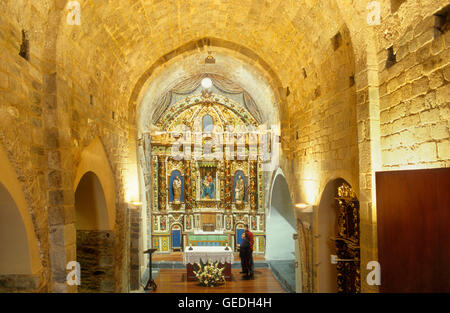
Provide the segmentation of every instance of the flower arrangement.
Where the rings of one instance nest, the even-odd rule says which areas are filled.
[[[225,282],[225,278],[223,272],[225,268],[218,268],[219,261],[213,263],[209,260],[205,265],[200,259],[200,263],[195,263],[199,269],[193,272],[202,286],[209,287],[214,287],[221,284]]]

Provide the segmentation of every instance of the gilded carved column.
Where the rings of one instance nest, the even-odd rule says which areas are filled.
[[[166,176],[165,178],[166,170],[165,161],[164,157],[158,157],[158,182],[159,186],[158,203],[158,207],[160,211],[166,211],[166,199],[167,195],[166,186]]]

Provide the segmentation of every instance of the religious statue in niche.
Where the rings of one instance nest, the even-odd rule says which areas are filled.
[[[173,182],[173,188],[174,198],[174,202],[176,203],[180,202],[181,190],[181,181],[179,177],[177,176]]]
[[[200,167],[200,199],[203,200],[213,200],[216,198],[215,195],[217,185],[216,182],[216,167]]]
[[[226,217],[226,230],[231,230],[232,226],[231,221],[231,217],[232,216],[228,215]]]
[[[246,201],[246,183],[247,185],[246,179],[243,172],[241,171],[236,171],[233,182],[234,188],[234,199],[236,204],[239,204]]]
[[[196,215],[195,218],[195,226],[193,227],[197,228],[200,228],[200,215]]]
[[[192,227],[192,225],[191,220],[192,216],[188,215],[184,218],[186,218],[186,230],[190,230]]]
[[[202,184],[202,199],[213,199],[214,197],[214,184],[213,179],[210,172],[207,172],[207,173],[203,179]]]
[[[183,202],[183,178],[178,170],[174,170],[169,178],[169,185],[170,189],[169,196],[169,202],[176,204]]]
[[[251,219],[251,225],[253,226],[251,226],[253,230],[257,230],[257,218],[256,216],[252,216]]]
[[[166,216],[161,216],[160,219],[160,230],[162,231],[166,231]]]

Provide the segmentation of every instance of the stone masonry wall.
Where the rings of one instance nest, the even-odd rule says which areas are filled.
[[[4,287],[24,291],[46,291],[49,278],[48,235],[48,217],[45,209],[47,201],[46,190],[47,186],[46,167],[47,157],[44,150],[44,122],[43,107],[45,103],[43,96],[43,81],[41,52],[44,35],[41,30],[42,22],[42,8],[40,4],[28,5],[24,8],[16,7],[14,2],[9,3],[2,1],[0,5],[0,145],[6,150],[20,182],[23,184],[23,190],[29,206],[29,211],[39,244],[40,253],[43,270],[37,277],[19,275],[4,277]],[[19,55],[20,47],[22,42],[22,29],[28,41],[29,50],[28,61]],[[35,25],[35,30],[31,31],[30,25]]]
[[[81,284],[78,288],[78,292],[115,292],[114,265],[114,234],[110,231],[93,231],[77,230],[77,260],[80,264],[81,270]]]
[[[450,136],[449,132],[450,98],[450,31],[443,32],[439,29],[443,24],[442,18],[433,14],[439,12],[440,6],[430,6],[425,12],[421,12],[414,8],[398,12],[400,16],[389,16],[384,30],[385,36],[380,35],[379,60],[380,84],[380,114],[382,163],[385,169],[421,168],[434,167],[448,167],[450,163]],[[396,62],[391,67],[387,69],[388,49],[392,44]],[[403,23],[399,32],[393,27],[399,18],[407,14],[411,16],[408,21]]]
[[[346,27],[339,29],[340,37],[339,47],[333,47],[334,44],[331,37],[328,46],[322,48],[323,54],[319,64],[312,63],[305,67],[304,75],[299,78],[292,95],[288,97],[288,104],[291,130],[290,135],[290,151],[289,155],[292,161],[294,175],[289,180],[295,191],[294,198],[296,202],[305,202],[313,204],[319,201],[321,190],[331,178],[337,178],[337,174],[349,181],[358,182],[358,156],[356,122],[356,96],[354,82],[354,60],[352,44]]]

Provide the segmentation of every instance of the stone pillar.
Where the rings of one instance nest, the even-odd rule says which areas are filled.
[[[72,161],[69,123],[68,118],[68,114],[62,107],[58,105],[57,96],[57,74],[55,70],[50,70],[44,76],[44,101],[45,123],[45,147],[47,158],[47,168],[46,172],[47,184],[49,243],[50,275],[50,292],[76,292],[76,286],[70,286],[66,284],[66,278],[67,274],[66,267],[68,262],[76,260],[76,238],[74,210],[74,195],[72,183]]]
[[[131,205],[128,207],[129,221],[129,229],[130,233],[129,248],[130,249],[129,256],[129,287],[130,291],[140,289],[140,256],[139,245],[141,222],[141,207],[137,205]]]
[[[367,68],[357,73],[355,77],[357,89],[357,118],[358,138],[359,160],[359,187],[360,215],[360,242],[361,264],[361,292],[378,292],[378,287],[367,285],[366,280],[368,272],[366,268],[369,261],[378,261],[377,236],[375,178],[375,171],[381,170],[380,125],[379,91],[378,82],[378,64],[367,65]],[[376,56],[370,56],[370,51],[368,51],[368,60],[376,60]]]

